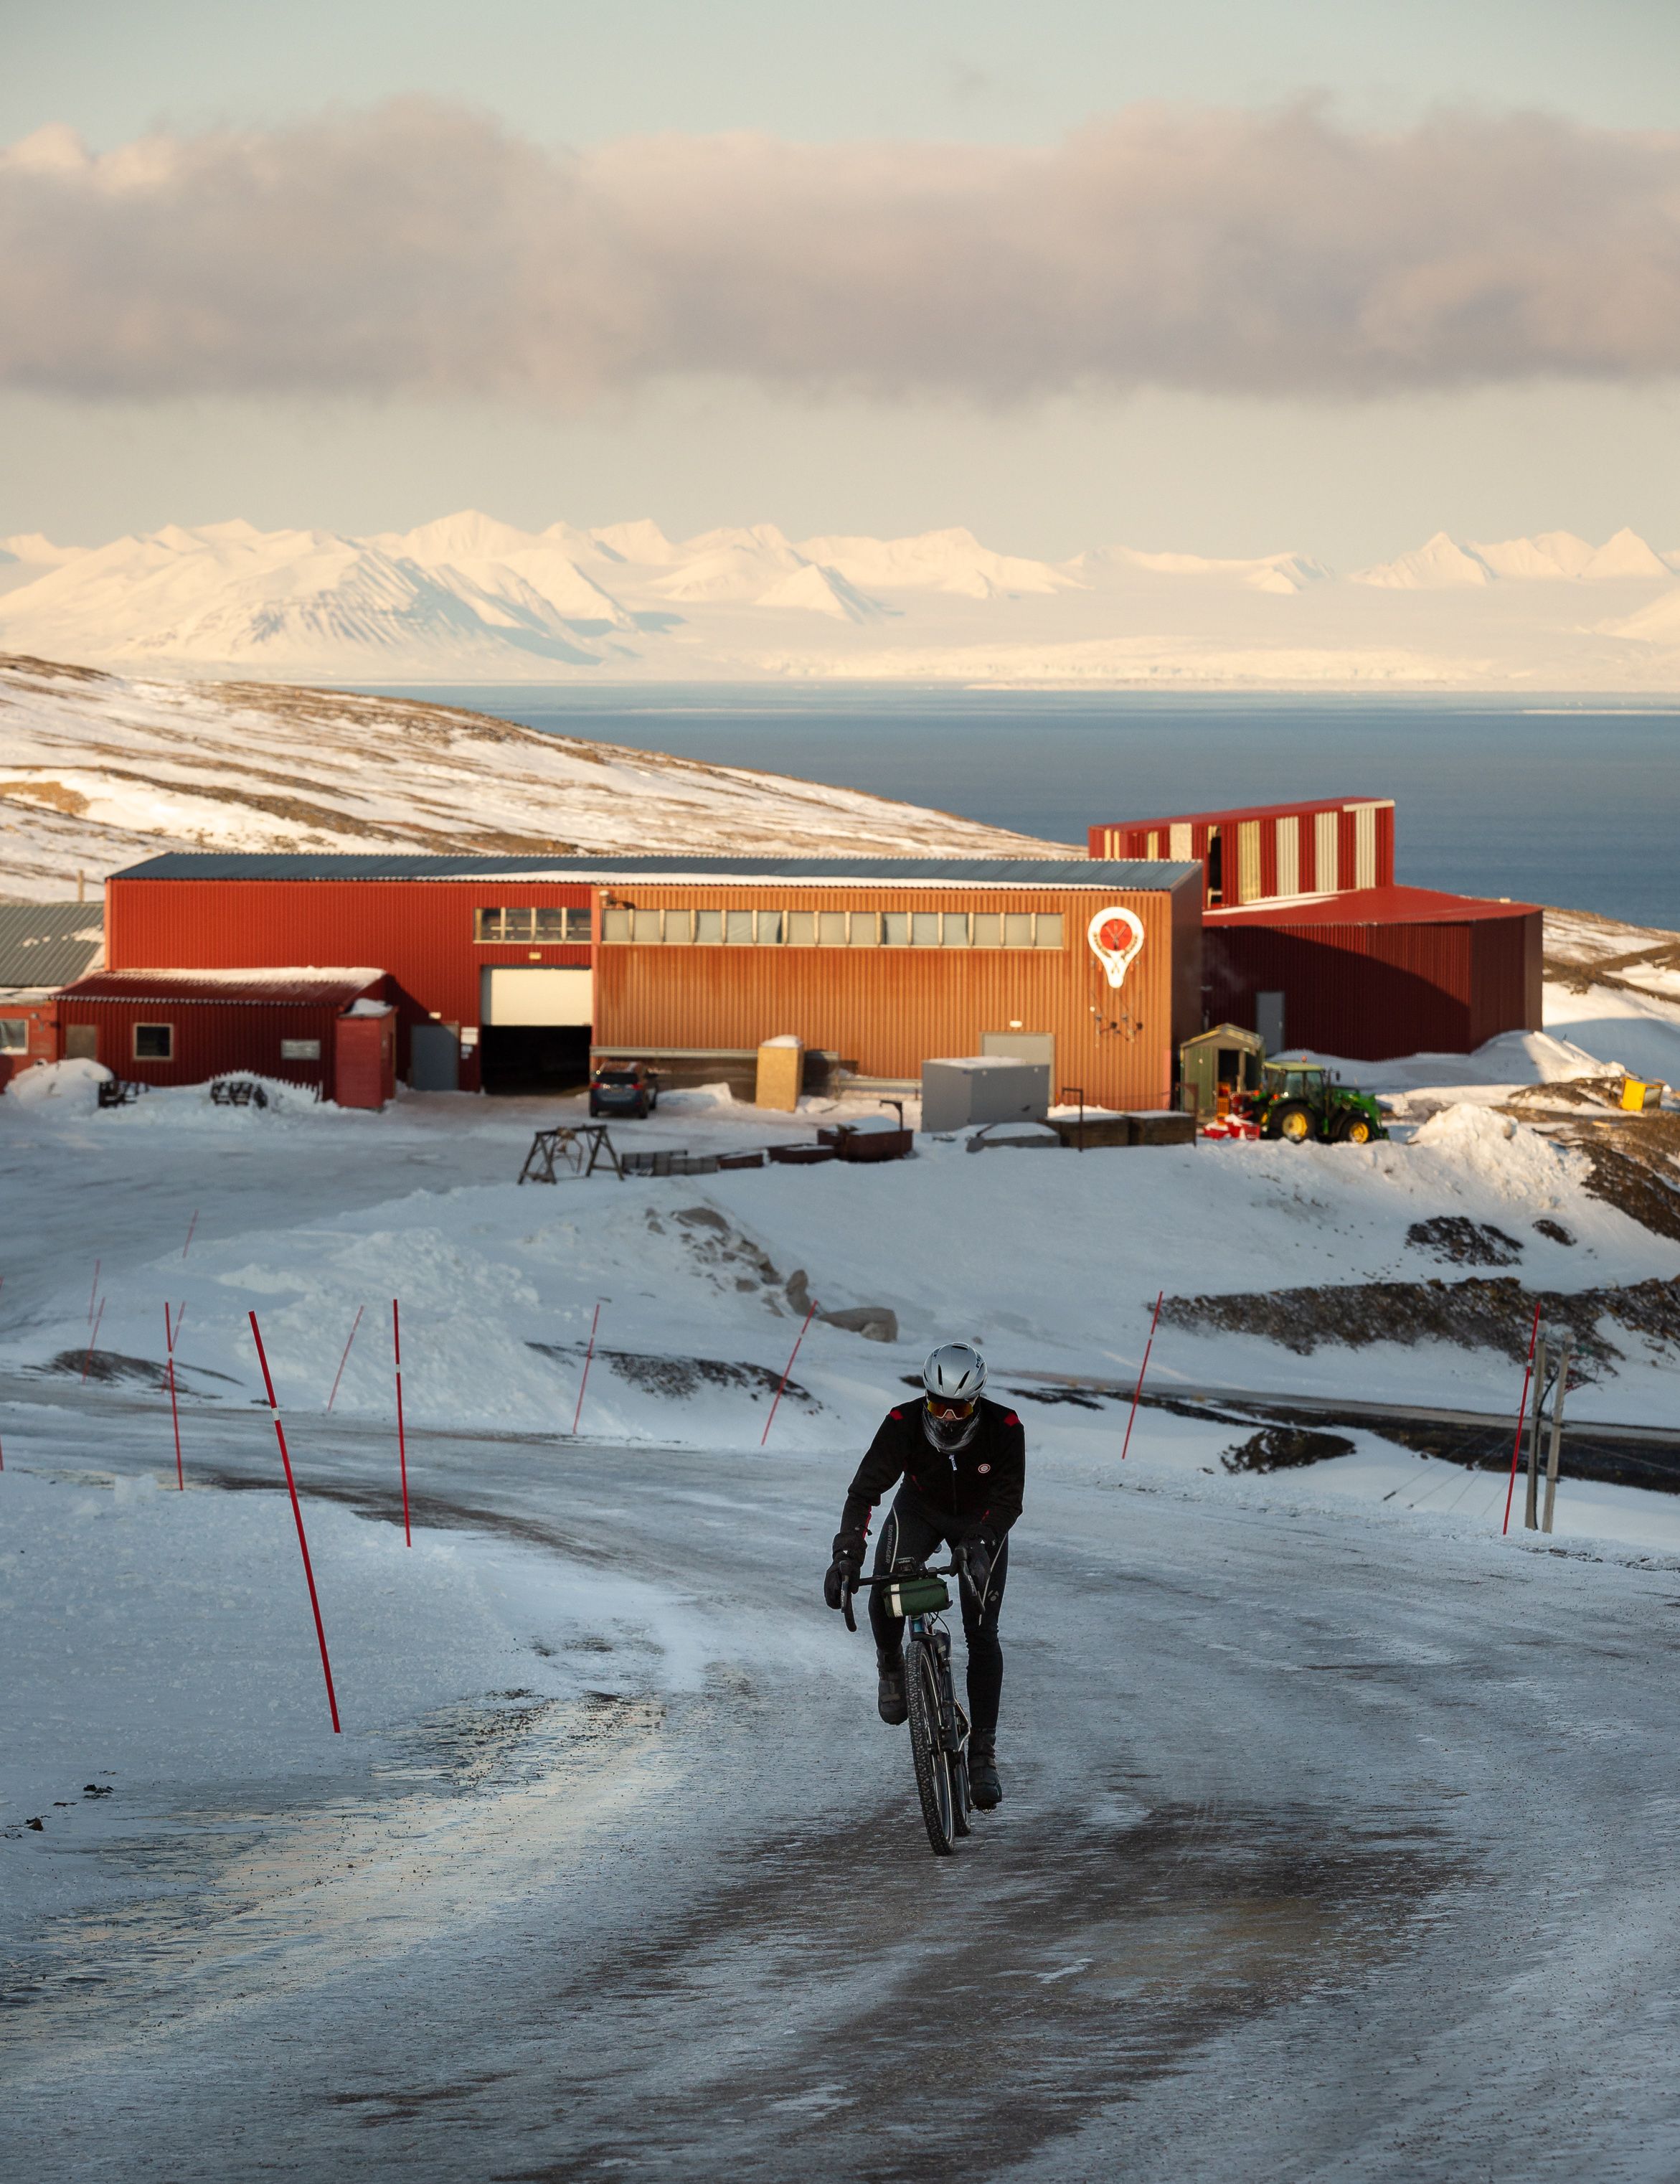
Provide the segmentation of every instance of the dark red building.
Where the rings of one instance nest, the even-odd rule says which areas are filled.
[[[1394,811],[1392,799],[1309,801],[1093,826],[1088,832],[1088,852],[1092,858],[1199,861],[1204,865],[1206,905],[1214,908],[1286,898],[1391,887],[1394,878]]]
[[[370,1028],[352,1033],[349,1043],[359,1061],[366,1044],[379,1053],[379,1025],[390,1026],[392,1012],[383,1005],[386,979],[376,968],[306,968],[237,971],[118,969],[96,972],[64,989],[57,999],[62,1056],[97,1061],[120,1079],[156,1085],[199,1084],[229,1072],[259,1075],[318,1089],[323,1100],[337,1097],[339,1050],[343,1027],[367,1021]],[[354,1105],[378,1105],[365,1095],[370,1070],[364,1065],[359,1073]],[[395,1050],[387,1029],[383,1045],[387,1060]],[[388,1067],[381,1097],[390,1097]]]
[[[1420,1052],[1468,1052],[1501,1033],[1541,1028],[1542,911],[1529,904],[1485,900],[1412,888],[1389,886],[1317,900],[1204,912],[1204,961],[1207,1018],[1258,1031],[1271,1053],[1299,1047],[1364,1061]]]

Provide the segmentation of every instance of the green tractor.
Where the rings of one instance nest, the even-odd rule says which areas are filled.
[[[1260,1089],[1253,1096],[1250,1112],[1263,1137],[1297,1143],[1316,1142],[1363,1145],[1388,1138],[1375,1099],[1355,1088],[1343,1086],[1322,1067],[1286,1061],[1265,1063]]]

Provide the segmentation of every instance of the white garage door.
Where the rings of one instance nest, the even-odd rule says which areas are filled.
[[[592,1022],[592,972],[586,968],[485,967],[481,971],[481,1021],[487,1027],[587,1025]]]

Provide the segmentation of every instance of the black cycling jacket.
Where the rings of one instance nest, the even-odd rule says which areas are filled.
[[[883,1420],[849,1487],[842,1520],[841,1535],[865,1535],[873,1507],[902,1477],[921,1496],[934,1516],[948,1518],[958,1539],[979,1532],[999,1540],[1022,1513],[1025,1467],[1024,1430],[1015,1412],[982,1397],[977,1429],[966,1446],[950,1455],[932,1446],[923,1430],[923,1409],[920,1401],[893,1407]]]

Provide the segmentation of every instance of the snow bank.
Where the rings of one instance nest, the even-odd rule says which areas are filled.
[[[1439,1157],[1432,1165],[1448,1171],[1454,1188],[1460,1188],[1470,1178],[1499,1197],[1544,1212],[1561,1203],[1573,1184],[1589,1171],[1583,1155],[1558,1145],[1516,1119],[1481,1106],[1459,1103],[1444,1108],[1417,1128],[1411,1142],[1414,1155],[1423,1151]]]
[[[12,1078],[4,1089],[5,1097],[25,1108],[50,1101],[61,1102],[64,1112],[91,1113],[97,1108],[98,1085],[112,1080],[112,1072],[94,1061],[77,1059],[55,1063],[39,1063]]]

